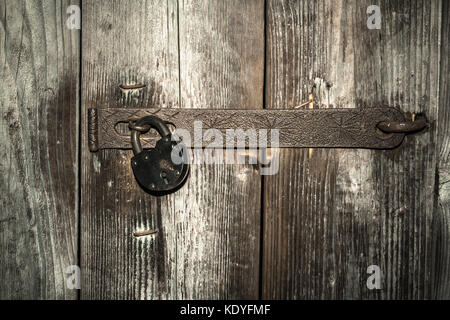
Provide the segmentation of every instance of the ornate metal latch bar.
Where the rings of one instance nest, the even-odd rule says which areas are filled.
[[[239,129],[243,130],[254,129],[258,134],[262,130],[279,130],[279,148],[354,148],[377,149],[392,149],[398,147],[402,142],[406,134],[422,130],[427,126],[426,119],[407,120],[398,109],[387,107],[376,108],[352,109],[299,109],[277,110],[260,109],[256,110],[204,109],[155,109],[97,108],[89,109],[88,116],[88,126],[89,148],[93,152],[103,149],[131,149],[130,138],[129,134],[120,133],[117,129],[118,125],[122,123],[128,125],[129,121],[135,121],[147,116],[156,116],[174,128],[186,130],[195,138],[195,130],[202,130],[215,129],[221,131],[225,135],[227,130]],[[156,134],[152,136],[142,137],[141,141],[144,149],[154,146],[158,138]],[[207,147],[207,142],[192,140],[192,145],[187,147]],[[255,147],[250,142],[246,140],[246,147]]]

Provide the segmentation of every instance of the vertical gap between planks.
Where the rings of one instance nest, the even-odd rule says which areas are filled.
[[[261,301],[263,297],[263,284],[264,276],[263,278],[264,246],[264,233],[265,205],[265,176],[261,174],[261,184],[260,207],[260,237],[259,260],[259,274],[258,293],[258,297]],[[264,35],[264,39],[263,76],[262,99],[262,108],[265,109],[267,108],[266,103],[266,89],[267,79],[266,75],[267,61],[267,0],[264,0],[264,11],[263,15]],[[260,157],[262,156],[267,157],[267,148],[264,153],[260,152]],[[266,163],[265,160],[261,163]],[[263,159],[260,159],[261,162]]]
[[[182,98],[181,91],[182,93],[181,82],[182,77],[181,70],[181,52],[180,29],[180,9],[179,0],[177,0],[177,42],[178,50],[177,48],[178,56],[178,75],[179,95],[179,99],[178,108],[183,109],[182,102]],[[176,277],[175,286],[175,294],[177,299],[183,299],[178,296],[179,293],[178,288],[178,236],[177,231],[178,229],[177,224],[177,220],[175,217],[174,222],[174,226],[175,234],[173,235],[175,238],[175,279]],[[162,230],[162,226],[158,226],[161,228]],[[169,16],[166,18],[169,19]],[[160,248],[157,249],[160,250]],[[168,8],[168,3],[167,6]]]
[[[82,4],[83,0],[79,0],[80,14],[80,25],[81,27],[79,31],[79,46],[78,51],[79,55],[78,60],[79,65],[78,66],[78,117],[77,134],[78,138],[77,155],[77,171],[78,175],[77,180],[78,188],[77,192],[78,196],[77,202],[78,206],[78,210],[75,211],[78,213],[78,222],[77,261],[78,266],[81,270],[81,223],[82,204],[81,200],[82,196],[82,149],[83,145],[82,136],[82,123],[83,119],[82,100],[82,27],[83,15]],[[81,291],[77,289],[77,300],[81,300]],[[82,283],[80,278],[80,285]],[[82,277],[81,273],[79,277]]]

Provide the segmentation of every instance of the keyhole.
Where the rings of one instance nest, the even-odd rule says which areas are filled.
[[[167,178],[168,174],[167,176],[167,172],[163,171],[161,173],[161,177],[163,180],[165,184],[169,184],[169,182]]]

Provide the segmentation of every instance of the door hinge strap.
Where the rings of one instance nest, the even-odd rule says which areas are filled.
[[[190,147],[209,147],[212,142],[204,137],[206,131],[212,129],[218,130],[223,134],[224,144],[231,141],[230,134],[237,136],[256,134],[258,140],[267,139],[268,147],[273,146],[271,139],[271,131],[277,130],[279,134],[279,148],[355,148],[378,149],[391,149],[399,146],[408,132],[400,129],[417,130],[426,126],[426,121],[417,122],[407,121],[401,112],[394,108],[386,107],[378,108],[350,109],[290,109],[286,110],[262,109],[251,110],[209,109],[138,109],[116,108],[94,108],[88,110],[88,130],[89,148],[93,152],[103,149],[131,149],[130,134],[128,127],[129,122],[151,115],[159,117],[173,128],[186,130],[193,139],[184,142]],[[143,148],[149,148],[154,146],[159,136],[155,131],[141,138]],[[254,148],[261,145],[253,145],[252,139],[246,138],[246,147]]]

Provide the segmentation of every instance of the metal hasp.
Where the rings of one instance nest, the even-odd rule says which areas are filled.
[[[225,137],[227,129],[242,130],[256,129],[258,142],[260,131],[279,130],[279,148],[354,148],[377,149],[392,149],[398,147],[402,142],[406,134],[422,130],[428,125],[425,119],[418,119],[414,121],[408,121],[398,109],[387,107],[376,108],[352,109],[307,109],[269,110],[265,109],[251,110],[207,109],[131,109],[121,108],[89,109],[88,116],[88,126],[89,148],[93,152],[103,149],[131,149],[130,133],[118,130],[120,124],[127,126],[130,121],[136,121],[148,116],[153,116],[157,117],[174,128],[187,130],[192,138],[190,147],[207,147],[209,142],[203,140],[203,134],[197,134],[210,129],[219,130]],[[144,149],[154,147],[160,138],[158,133],[139,138]],[[268,140],[266,145],[271,146],[270,135],[263,137]],[[259,147],[250,145],[246,140],[246,147]]]

